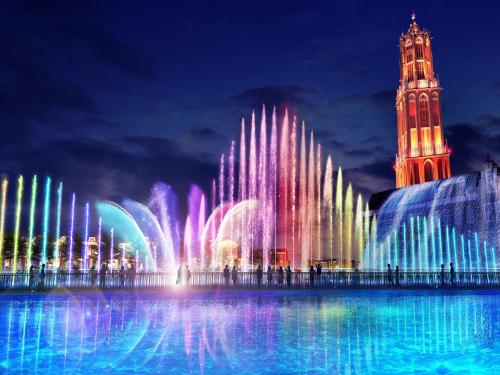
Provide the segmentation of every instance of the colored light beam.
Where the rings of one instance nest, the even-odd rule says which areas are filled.
[[[89,203],[86,203],[85,207],[84,228],[84,234],[82,244],[83,267],[84,270],[86,270],[88,265],[87,263],[88,253],[87,254],[88,248],[87,243],[88,239],[89,223]]]
[[[32,253],[32,249],[34,237],[35,221],[36,200],[37,194],[37,184],[38,184],[36,175],[34,175],[32,180],[31,187],[30,213],[29,216],[29,227],[28,231],[29,233],[28,237],[27,252],[27,268],[31,268]]]
[[[57,273],[58,268],[60,268],[60,258],[59,243],[60,233],[61,215],[62,197],[63,185],[60,181],[57,191],[57,200],[56,223],[55,240],[54,247],[54,265],[55,265],[54,269]]]
[[[114,228],[111,228],[110,231],[110,266],[110,270],[112,270],[112,264],[114,256]]]
[[[98,226],[98,245],[97,243],[98,250],[97,269],[100,270],[101,258],[101,245],[102,227],[102,219],[103,218],[99,217]]]
[[[12,268],[13,272],[17,272],[18,255],[19,247],[19,237],[21,217],[22,205],[22,199],[24,184],[24,180],[22,174],[18,178],[17,190],[16,201],[15,222],[14,227],[13,253],[13,266]]]
[[[5,235],[4,231],[5,223],[6,203],[6,199],[8,187],[8,180],[7,178],[3,178],[2,183],[2,195],[1,199],[0,218],[0,269],[3,270],[3,255],[4,235]]]
[[[49,233],[50,201],[51,179],[52,178],[48,177],[46,179],[44,195],[43,221],[42,224],[42,252],[41,263],[46,265],[47,259],[48,234]]]
[[[69,241],[69,251],[68,266],[68,271],[71,271],[72,267],[73,257],[74,237],[73,239],[74,231],[74,225],[75,211],[76,195],[74,192],[72,195],[71,207],[70,216],[70,220]]]

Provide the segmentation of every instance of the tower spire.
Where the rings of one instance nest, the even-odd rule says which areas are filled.
[[[415,10],[412,10],[411,17],[412,22],[415,23],[416,17],[416,15]]]

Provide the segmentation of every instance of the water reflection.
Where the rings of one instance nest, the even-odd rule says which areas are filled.
[[[76,370],[113,373],[136,371],[147,373],[167,372],[218,373],[223,369],[239,373],[374,373],[418,371],[433,372],[491,371],[500,364],[498,337],[500,333],[498,293],[469,293],[455,294],[412,292],[398,294],[386,292],[344,292],[334,295],[329,292],[318,292],[313,295],[293,291],[286,295],[246,292],[243,296],[203,294],[168,296],[146,294],[139,297],[132,294],[29,297],[4,297],[0,303],[0,344],[5,348],[0,355],[0,365],[4,372],[46,373],[53,372],[72,373]]]

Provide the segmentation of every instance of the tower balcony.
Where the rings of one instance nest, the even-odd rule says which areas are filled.
[[[428,146],[424,147],[424,146],[413,148],[411,148],[406,151],[404,151],[400,154],[396,155],[395,166],[397,166],[405,160],[405,159],[410,158],[424,157],[428,156],[449,154],[452,150],[446,145],[437,145],[433,146]]]
[[[434,88],[438,88],[439,86],[439,80],[435,79],[434,80],[428,79],[419,79],[421,80],[413,81],[402,81],[401,84],[400,88],[404,90],[409,89],[419,89]]]

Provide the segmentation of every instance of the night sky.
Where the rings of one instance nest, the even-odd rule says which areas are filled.
[[[161,180],[174,185],[183,201],[190,183],[197,183],[206,188],[216,174],[219,155],[228,150],[231,139],[238,140],[241,116],[249,119],[252,109],[259,111],[264,102],[270,109],[274,104],[282,114],[285,104],[313,129],[325,152],[333,154],[335,166],[342,165],[357,190],[365,194],[394,187],[393,161],[396,150],[396,118],[394,103],[399,77],[398,36],[409,27],[411,10],[415,7],[418,25],[429,29],[433,37],[434,64],[443,88],[443,111],[445,136],[454,150],[451,161],[453,175],[478,170],[487,152],[500,160],[500,51],[498,47],[500,3],[482,2],[330,1],[253,1],[249,2],[123,1],[6,1],[1,4],[0,61],[0,152],[1,172],[13,178],[17,173],[47,175],[64,181],[66,191],[75,191],[84,199],[111,199],[119,201],[125,196],[144,201],[153,182]]]

